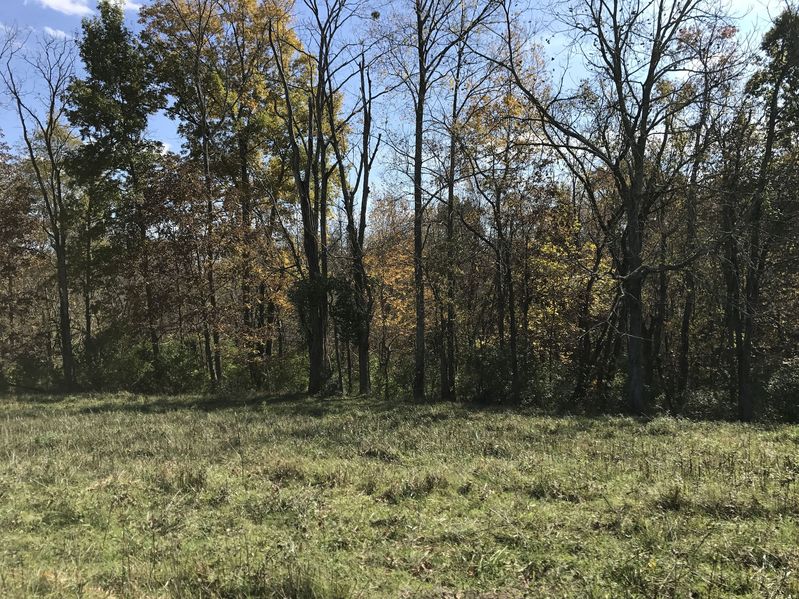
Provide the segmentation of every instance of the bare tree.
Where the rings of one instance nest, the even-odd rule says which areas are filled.
[[[666,175],[660,170],[678,115],[696,102],[702,93],[702,86],[695,86],[693,64],[697,57],[695,49],[681,40],[685,32],[697,29],[721,30],[709,25],[723,18],[703,0],[689,0],[681,4],[670,0],[647,0],[624,3],[601,0],[581,0],[568,7],[569,17],[563,17],[577,35],[575,47],[581,52],[590,78],[575,95],[555,93],[542,97],[529,85],[519,67],[519,47],[513,43],[513,18],[509,4],[504,4],[506,53],[497,63],[510,70],[517,84],[537,110],[554,147],[580,165],[578,174],[583,177],[593,171],[606,170],[612,178],[619,201],[621,232],[606,228],[606,235],[616,241],[617,249],[613,254],[626,317],[628,396],[629,408],[637,414],[646,409],[644,350],[647,343],[642,296],[645,278],[652,273],[682,268],[695,257],[696,251],[671,264],[664,264],[646,254],[646,244],[650,221],[682,165],[678,160],[669,165],[670,173]],[[576,105],[588,109],[583,112],[575,109]]]
[[[74,71],[75,52],[72,41],[43,37],[35,40],[12,31],[7,34],[0,49],[3,65],[0,76],[15,108],[22,132],[22,136],[45,215],[45,229],[56,258],[56,275],[58,295],[59,332],[64,385],[68,390],[76,387],[76,376],[72,337],[69,290],[68,246],[70,238],[70,207],[64,171],[65,160],[72,137],[65,122],[66,108],[64,98]],[[18,73],[26,69],[35,80],[32,86],[25,85]]]
[[[401,16],[390,39],[388,51],[400,80],[411,97],[414,117],[414,147],[412,157],[412,175],[414,214],[414,263],[415,319],[414,368],[413,396],[417,400],[423,400],[425,396],[425,311],[423,254],[424,238],[424,211],[431,198],[425,198],[424,183],[425,154],[424,149],[429,97],[436,84],[447,75],[448,70],[443,68],[445,60],[462,40],[491,16],[498,5],[492,0],[475,4],[465,5],[458,0],[413,0],[411,8],[411,23],[405,24]],[[468,12],[462,12],[463,6],[468,6]]]
[[[275,57],[278,76],[283,92],[282,102],[277,112],[284,123],[290,147],[289,169],[293,177],[298,198],[303,231],[302,242],[307,273],[301,273],[304,279],[295,290],[295,298],[308,345],[309,363],[309,393],[321,392],[329,376],[326,335],[329,314],[328,297],[328,268],[327,219],[331,178],[338,168],[335,160],[330,164],[331,139],[329,123],[331,95],[335,93],[334,78],[341,49],[334,48],[334,41],[351,14],[344,0],[305,0],[304,5],[310,14],[310,34],[305,47],[277,19],[270,23],[268,34],[271,49]]]
[[[332,77],[327,78],[329,89],[327,107],[328,118],[331,135],[331,144],[334,151],[345,212],[347,237],[350,254],[355,304],[358,322],[356,322],[359,365],[359,393],[368,394],[371,390],[370,367],[370,327],[374,302],[365,265],[365,238],[370,187],[370,176],[380,143],[380,134],[373,140],[372,123],[372,111],[375,98],[369,66],[363,52],[357,62],[357,75],[359,83],[359,99],[349,117],[360,114],[362,122],[360,143],[357,147],[355,165],[348,163],[345,156],[346,145],[342,133],[351,118],[337,122],[335,98],[337,94],[333,85]],[[353,165],[356,174],[351,178],[347,173]],[[356,201],[356,195],[360,190],[360,198]],[[359,211],[356,215],[356,202]]]

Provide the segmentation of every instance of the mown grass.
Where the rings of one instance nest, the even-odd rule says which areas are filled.
[[[799,597],[799,426],[764,427],[657,419],[646,423],[624,418],[551,418],[516,412],[471,409],[465,406],[389,404],[362,399],[258,398],[210,401],[194,397],[167,398],[120,395],[52,398],[0,397],[0,596],[165,597],[625,597]]]

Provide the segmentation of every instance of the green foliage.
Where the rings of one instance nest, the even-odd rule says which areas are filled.
[[[509,396],[510,392],[511,369],[509,355],[495,346],[484,346],[468,354],[461,378],[462,396],[482,404],[499,403]]]
[[[370,316],[358,299],[356,290],[351,280],[341,277],[330,277],[329,282],[331,301],[331,316],[336,320],[342,339],[357,344],[362,327],[369,322]]]
[[[799,359],[793,358],[784,361],[769,379],[766,389],[767,395],[767,405],[773,417],[790,422],[799,422]]]
[[[93,340],[92,353],[83,355],[80,367],[83,374],[81,384],[86,388],[110,391],[132,390],[139,392],[167,391],[171,393],[181,393],[203,390],[205,384],[204,373],[196,344],[184,344],[174,339],[160,345],[159,372],[156,372],[149,345],[141,340],[138,335],[119,327],[112,327],[105,330]]]
[[[322,277],[315,278],[305,278],[295,281],[289,292],[289,298],[296,310],[302,330],[307,335],[310,329],[311,312],[316,309],[317,306],[326,304],[330,286],[330,280]]]
[[[82,35],[78,44],[86,75],[85,79],[75,79],[70,86],[69,96],[70,106],[69,117],[72,123],[78,126],[82,136],[87,142],[78,149],[73,169],[89,179],[120,171],[126,172],[130,176],[133,165],[148,148],[153,147],[142,139],[150,114],[156,111],[161,101],[161,95],[155,84],[154,76],[148,65],[145,49],[125,26],[123,10],[120,4],[107,0],[101,0],[98,4],[99,16],[84,18]]]
[[[18,353],[8,369],[4,373],[8,380],[23,388],[42,389],[52,388],[59,382],[59,374],[52,364],[48,362],[35,352],[26,350]]]
[[[457,379],[458,396],[468,401],[474,401],[480,404],[505,403],[511,399],[511,354],[508,346],[502,347],[486,344],[466,352],[464,359],[465,363]],[[533,359],[525,352],[519,352],[521,390],[520,403],[534,403],[547,409],[556,409],[567,395],[566,391],[560,389],[557,397],[552,397],[558,374],[554,372],[545,373],[535,365]]]

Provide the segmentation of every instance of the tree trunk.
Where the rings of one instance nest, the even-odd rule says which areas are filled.
[[[504,282],[501,251],[496,251],[495,270],[495,279],[496,295],[497,299],[496,304],[496,324],[498,340],[498,345],[500,350],[504,350],[505,342],[505,312],[506,306],[504,288]]]
[[[274,300],[270,299],[266,304],[266,314],[265,318],[266,334],[267,336],[264,349],[264,353],[265,357],[271,357],[273,352],[274,329],[276,317],[276,308]],[[262,283],[262,289],[265,289],[265,285]]]
[[[591,304],[593,296],[593,288],[598,278],[599,267],[602,255],[602,245],[596,245],[592,269],[584,290],[581,305],[579,320],[579,327],[581,334],[579,346],[575,351],[577,367],[577,377],[574,389],[568,404],[574,405],[585,395],[588,383],[588,377],[591,366],[592,347],[591,338]]]
[[[207,276],[209,296],[211,311],[211,329],[213,344],[213,358],[214,380],[218,385],[222,379],[221,354],[221,348],[217,309],[216,290],[215,284],[214,271],[210,263],[207,272]],[[209,259],[213,260],[212,254]]]
[[[453,402],[456,398],[455,383],[456,357],[455,352],[455,272],[454,263],[456,259],[455,254],[455,181],[457,137],[456,130],[459,114],[459,95],[461,79],[461,73],[465,44],[459,44],[458,48],[452,99],[447,180],[446,242],[446,246],[448,254],[445,258],[446,262],[446,288],[445,292],[446,316],[444,328],[445,332],[445,342],[443,350],[445,354],[447,375],[446,381],[442,381],[442,398]]]
[[[641,247],[640,226],[637,202],[628,198],[626,207],[627,217],[627,237],[625,247],[625,277],[622,283],[624,291],[627,325],[626,329],[627,342],[628,406],[633,414],[644,414],[645,408],[643,358],[644,334],[642,296],[643,279],[641,269]]]
[[[368,395],[371,391],[370,366],[369,362],[370,358],[370,349],[369,336],[370,338],[369,323],[363,325],[360,331],[358,341],[359,382],[359,393],[362,395]]]
[[[69,293],[67,263],[65,245],[62,238],[55,246],[57,265],[57,281],[59,301],[59,331],[61,350],[63,378],[63,382],[65,390],[73,390],[76,386],[76,376],[72,341],[71,322],[69,304]]]
[[[676,411],[680,410],[685,402],[690,380],[690,328],[696,301],[696,278],[693,266],[689,266],[686,270],[684,277],[684,282],[686,291],[681,320],[678,360],[676,394]],[[689,252],[694,251],[696,246],[696,208],[699,171],[704,152],[702,146],[702,136],[706,123],[709,106],[707,87],[703,99],[694,148],[694,156],[688,190],[685,201],[686,231],[686,247]]]
[[[647,336],[648,340],[646,356],[645,389],[651,394],[654,387],[656,374],[660,369],[662,339],[666,317],[666,313],[668,294],[668,279],[666,271],[658,273],[658,284],[657,299],[650,329]],[[661,221],[660,254],[660,260],[663,265],[667,262],[667,241],[662,220],[662,206],[658,213]]]
[[[262,353],[260,349],[261,344],[260,339],[255,339],[253,302],[252,293],[253,281],[250,249],[252,212],[251,205],[251,188],[249,166],[249,144],[245,134],[239,133],[238,138],[238,151],[239,163],[242,254],[241,285],[241,302],[244,351],[247,357],[247,364],[252,384],[256,387],[260,386],[260,358]]]
[[[503,238],[502,243],[504,258],[505,286],[507,290],[508,302],[509,330],[509,345],[511,364],[511,402],[516,403],[520,402],[521,385],[518,360],[518,338],[516,320],[515,295],[513,278],[512,273],[512,263],[510,243]]]
[[[326,379],[325,372],[325,360],[324,317],[318,305],[310,307],[309,322],[309,337],[308,341],[309,361],[309,374],[308,393],[313,394],[319,393],[323,390]]]
[[[413,396],[416,401],[424,401],[425,397],[425,305],[423,271],[423,210],[422,187],[423,149],[424,119],[424,106],[426,86],[424,70],[420,69],[419,84],[415,120],[415,145],[413,183],[414,187],[414,278],[415,300],[415,332]],[[420,47],[420,66],[422,66],[422,56]]]
[[[755,321],[759,305],[760,278],[765,260],[764,244],[761,238],[761,227],[762,211],[773,153],[774,144],[776,140],[776,126],[778,119],[780,90],[787,74],[789,62],[784,61],[772,88],[768,106],[768,117],[764,150],[759,169],[757,183],[750,212],[750,228],[749,257],[746,273],[742,353],[739,362],[739,416],[742,421],[752,421],[754,414],[754,385],[752,379],[751,365],[755,330]]]
[[[347,373],[347,393],[352,394],[353,387],[352,378],[352,356],[351,345],[348,341],[346,344],[346,351]]]
[[[341,357],[340,342],[338,331],[338,325],[335,319],[333,319],[334,345],[337,374],[337,388],[338,392],[343,393],[344,389],[343,382],[343,370]]]
[[[95,361],[93,337],[92,308],[91,309],[92,295],[92,269],[91,216],[91,198],[87,209],[84,254],[84,269],[83,292],[84,314],[84,325],[85,329],[84,340],[84,345],[89,373],[89,378],[93,385],[95,378]]]

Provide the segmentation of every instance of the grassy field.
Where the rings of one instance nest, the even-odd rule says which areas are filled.
[[[764,427],[657,419],[646,423],[624,418],[553,418],[448,405],[385,404],[361,399],[256,398],[212,401],[191,397],[167,398],[120,395],[55,398],[0,398],[0,596],[167,597],[633,597],[799,597],[799,426]]]

